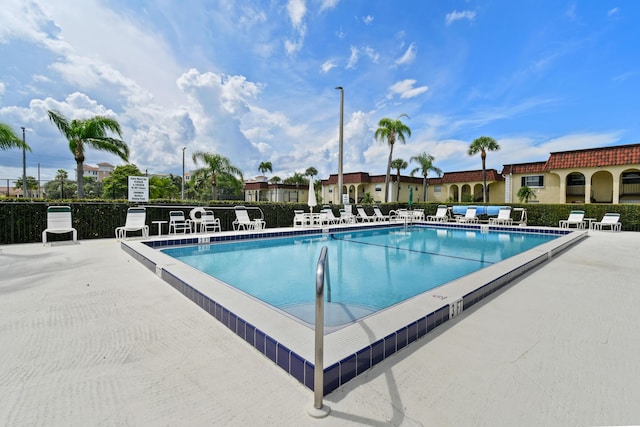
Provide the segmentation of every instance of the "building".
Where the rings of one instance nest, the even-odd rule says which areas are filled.
[[[85,164],[83,164],[84,177],[91,177],[95,178],[98,182],[102,182],[105,178],[111,175],[115,168],[116,167],[106,162],[102,162],[97,164],[97,166],[93,166]]]
[[[308,184],[303,184],[297,185],[293,184],[269,183],[266,176],[259,176],[245,182],[245,201],[250,202],[266,201],[271,202],[280,202],[307,203],[309,195]]]

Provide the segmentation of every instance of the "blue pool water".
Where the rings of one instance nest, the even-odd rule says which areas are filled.
[[[313,318],[316,267],[321,248],[328,246],[331,299],[328,322],[337,325],[388,307],[504,259],[554,239],[557,235],[528,233],[484,232],[478,230],[425,227],[414,227],[407,230],[397,228],[254,240],[187,246],[163,249],[165,253],[283,311],[310,323]]]

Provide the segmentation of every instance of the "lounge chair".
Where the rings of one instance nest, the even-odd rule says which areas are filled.
[[[348,224],[351,224],[356,223],[356,218],[353,214],[352,212],[348,212],[344,209],[340,209],[340,218],[341,222]]]
[[[357,206],[357,218],[362,222],[372,222],[376,221],[376,220],[375,216],[369,216],[366,212],[362,206]]]
[[[170,235],[173,232],[174,235],[178,232],[186,233],[187,232],[192,232],[192,223],[190,220],[186,220],[185,217],[184,212],[180,211],[170,211],[169,229],[168,231]]]
[[[198,222],[199,228],[200,233],[206,233],[210,231],[215,232],[221,232],[221,226],[220,219],[215,217],[214,212],[210,210],[206,210],[201,214],[199,224]]]
[[[335,216],[332,209],[328,207],[327,208],[323,208],[321,211],[322,216],[321,217],[321,222],[325,224],[335,224],[342,223],[343,219]]]
[[[390,221],[407,221],[411,220],[412,216],[407,209],[403,209],[391,210],[389,214]]]
[[[489,218],[489,224],[494,225],[513,225],[513,220],[511,217],[511,207],[501,207],[496,218]]]
[[[116,240],[126,239],[128,232],[142,231],[142,238],[149,238],[149,227],[146,223],[146,209],[143,207],[132,207],[127,210],[127,214],[124,226],[118,227],[115,230]]]
[[[387,221],[389,220],[389,216],[384,215],[380,210],[378,206],[374,206],[373,208],[375,217],[376,217],[377,221]]]
[[[611,231],[621,231],[622,225],[620,221],[619,222],[620,214],[618,213],[605,213],[605,214],[600,222],[595,222],[591,223],[591,228],[594,230],[603,230],[603,227],[609,227]]]
[[[72,221],[71,208],[68,206],[51,206],[47,208],[47,228],[42,233],[42,240],[43,244],[47,244],[47,233],[62,234],[71,232],[73,241],[77,241],[77,230],[72,225]]]
[[[256,230],[265,228],[265,221],[261,219],[251,219],[248,214],[248,212],[244,206],[236,206],[234,210],[237,219],[233,221],[233,227],[236,231],[241,229],[248,230]]]
[[[570,212],[570,214],[567,220],[559,220],[559,228],[570,228],[573,224],[579,229],[584,229],[585,227],[584,214],[586,213],[582,210],[575,210]]]
[[[448,207],[445,205],[439,205],[435,214],[433,215],[428,215],[427,217],[427,221],[438,222],[447,222],[449,219],[448,211],[449,211]]]
[[[464,216],[460,216],[456,218],[456,221],[460,223],[478,223],[479,221],[478,216],[477,218],[476,212],[477,210],[475,206],[469,206],[467,208]]]
[[[426,220],[425,219],[425,217],[424,210],[420,209],[416,209],[409,211],[409,212],[413,220],[422,221]]]

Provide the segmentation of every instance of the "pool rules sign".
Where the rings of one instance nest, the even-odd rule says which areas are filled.
[[[149,188],[148,177],[134,176],[128,176],[128,200],[131,202],[148,202],[149,194]]]

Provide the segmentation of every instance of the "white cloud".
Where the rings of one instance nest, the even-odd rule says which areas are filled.
[[[303,24],[303,20],[305,15],[307,11],[306,6],[304,0],[289,0],[287,4],[287,9],[288,15],[291,21],[294,28],[300,28]]]
[[[0,82],[0,95],[1,97],[4,93],[6,89],[6,87],[4,83]]]
[[[354,69],[357,64],[359,57],[359,50],[356,46],[351,46],[350,51],[351,49],[351,53],[346,67],[348,69]]]
[[[336,63],[332,60],[329,60],[327,61],[321,65],[321,69],[323,73],[327,73],[328,72],[335,67],[336,67]]]
[[[416,52],[415,43],[411,43],[410,45],[402,56],[395,61],[396,66],[397,65],[403,65],[410,64],[415,60],[416,56]]]
[[[607,14],[608,16],[612,16],[618,14],[620,11],[621,10],[617,7],[613,7],[615,8],[610,9]]]
[[[414,87],[416,80],[412,79],[406,79],[395,83],[389,87],[389,93],[386,98],[391,98],[395,95],[399,95],[403,99],[407,99],[412,98],[421,94],[428,90],[427,86]]]
[[[461,20],[467,20],[471,22],[475,20],[476,15],[476,11],[470,11],[462,11],[461,12],[455,11],[448,13],[445,18],[446,25],[450,25],[456,21]]]
[[[327,9],[333,9],[337,6],[340,1],[341,0],[322,0],[320,10],[323,11]]]
[[[374,17],[370,15],[369,15],[362,17],[362,21],[365,25],[369,25],[374,21]]]

